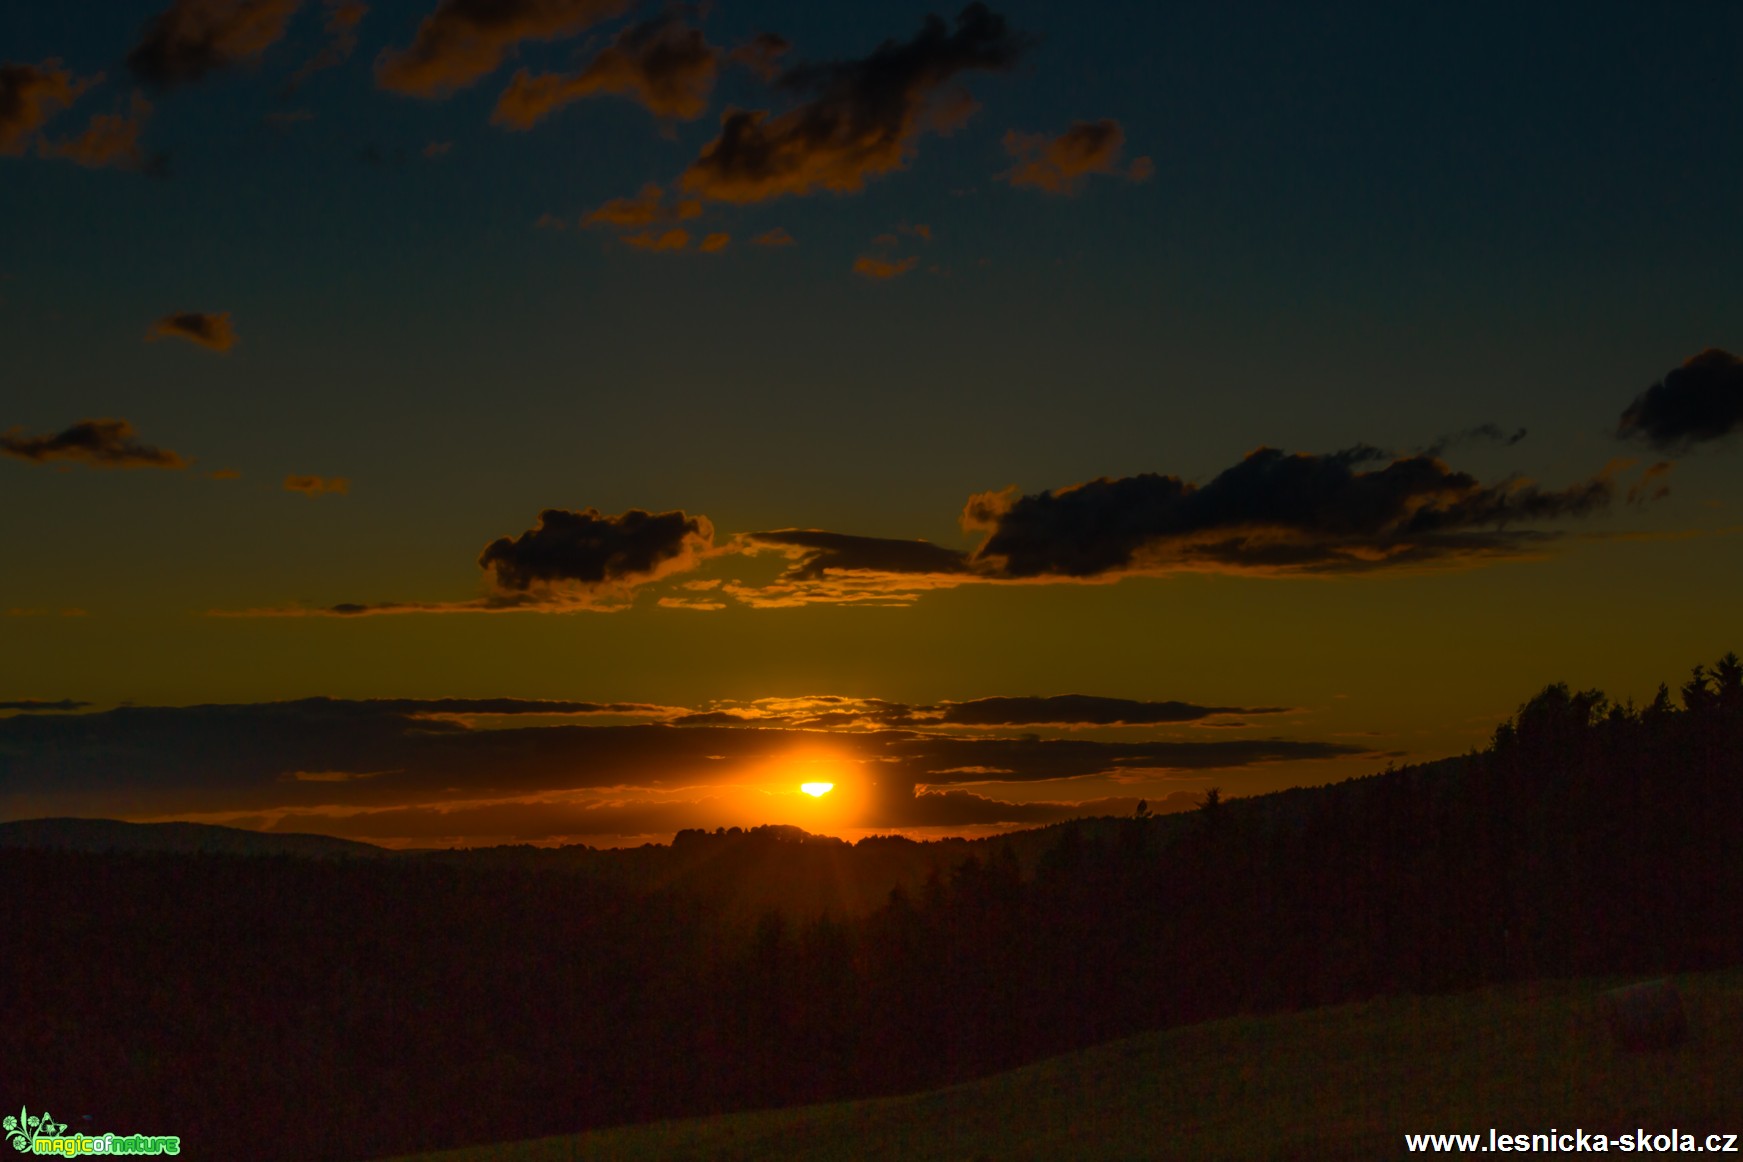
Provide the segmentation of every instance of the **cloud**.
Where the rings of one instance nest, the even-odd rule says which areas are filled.
[[[287,84],[286,92],[293,92],[311,76],[318,72],[337,67],[349,59],[357,44],[357,28],[369,10],[369,6],[356,0],[327,0],[327,17],[323,28],[329,39],[322,50],[302,65]]]
[[[751,238],[752,245],[767,247],[788,247],[796,245],[796,240],[784,227],[777,227]]]
[[[510,594],[559,593],[602,595],[618,594],[644,583],[693,568],[712,547],[713,527],[705,517],[676,510],[656,514],[635,508],[613,517],[590,507],[579,512],[549,508],[540,513],[538,526],[513,539],[502,537],[488,545],[479,558],[479,565],[491,573],[498,592]]]
[[[478,698],[447,697],[443,698],[378,698],[358,700],[310,699],[308,703],[351,706],[364,713],[397,714],[426,717],[467,719],[482,717],[535,715],[540,716],[586,717],[612,716],[668,718],[679,712],[675,708],[646,703],[514,698],[510,697]]]
[[[348,494],[350,483],[348,479],[339,477],[325,478],[313,475],[302,475],[292,474],[284,477],[283,488],[288,491],[296,492],[312,498],[327,494],[336,495]]]
[[[648,183],[635,197],[623,197],[612,199],[584,215],[580,222],[584,226],[603,226],[622,229],[631,229],[692,219],[700,215],[702,211],[701,202],[691,199],[681,199],[669,205],[665,200],[665,192],[658,184]]]
[[[766,82],[774,82],[779,76],[781,58],[791,50],[791,43],[776,33],[764,32],[756,35],[749,41],[734,48],[727,56],[730,62],[748,69]]]
[[[917,255],[898,260],[892,260],[874,255],[861,255],[856,258],[852,268],[853,272],[865,278],[880,281],[885,281],[897,278],[913,269],[919,261]]]
[[[1375,449],[1362,446],[1329,455],[1293,454],[1262,447],[1203,486],[1156,474],[1093,481],[1040,494],[984,493],[971,498],[962,516],[965,527],[986,530],[987,537],[971,558],[972,566],[997,579],[1107,579],[1127,574],[1197,571],[1275,575],[1345,573],[1454,565],[1523,554],[1556,534],[1517,526],[1583,516],[1609,507],[1615,490],[1605,474],[1554,492],[1515,479],[1489,487],[1431,457],[1413,456],[1365,472],[1357,466],[1375,459]]]
[[[792,529],[742,534],[731,547],[750,556],[769,549],[785,555],[791,563],[774,583],[753,587],[730,581],[722,589],[739,601],[762,609],[823,602],[840,604],[907,603],[923,590],[950,587],[971,579],[964,553],[925,541],[867,537],[816,530]]]
[[[708,44],[701,31],[670,13],[624,30],[578,74],[566,75],[551,73],[533,75],[524,69],[517,72],[495,106],[491,122],[522,131],[532,128],[540,119],[569,103],[601,92],[634,99],[657,117],[688,120],[700,117],[706,110],[718,70],[719,50]]]
[[[51,701],[32,699],[11,701],[0,701],[0,711],[43,712],[67,712],[89,708],[93,703],[68,699]]]
[[[165,316],[153,323],[147,334],[148,340],[171,338],[182,339],[217,352],[226,352],[236,344],[237,338],[229,312],[213,313],[183,312]]]
[[[1698,444],[1720,440],[1743,428],[1743,359],[1720,348],[1709,348],[1692,357],[1640,394],[1622,414],[1616,431],[1619,438],[1638,438],[1661,452],[1680,455]]]
[[[1519,427],[1509,434],[1498,425],[1491,422],[1486,422],[1458,432],[1440,436],[1428,445],[1416,450],[1415,455],[1440,457],[1453,447],[1476,442],[1493,442],[1505,447],[1511,447],[1522,441],[1528,434],[1527,428]]]
[[[1645,468],[1638,481],[1630,487],[1626,499],[1629,504],[1638,504],[1647,503],[1666,498],[1669,494],[1669,487],[1666,482],[1674,467],[1673,461],[1660,461]]]
[[[1011,185],[1033,187],[1051,194],[1074,194],[1086,176],[1093,174],[1113,174],[1118,172],[1118,157],[1124,145],[1124,131],[1117,121],[1105,119],[1092,122],[1077,122],[1057,137],[1024,134],[1014,130],[1008,131],[1003,142],[1006,152],[1019,161],[1003,176]],[[1135,164],[1129,175],[1133,181],[1146,181],[1154,169],[1145,157]]]
[[[659,232],[646,232],[624,236],[621,241],[627,246],[656,252],[681,250],[687,247],[690,239],[689,233],[682,228],[673,228]]]
[[[575,35],[598,23],[616,17],[629,7],[627,0],[441,0],[435,11],[422,22],[411,45],[402,51],[385,53],[376,66],[376,80],[383,89],[427,99],[440,97],[472,84],[497,69],[507,53],[524,40],[554,40]]]
[[[887,730],[897,728],[932,731],[962,728],[977,730],[1016,726],[1071,730],[1084,728],[1200,724],[1234,715],[1251,716],[1285,713],[1288,708],[1208,706],[1179,701],[1146,701],[1090,695],[1071,694],[1050,696],[990,697],[920,706],[882,700],[825,695],[800,698],[767,698],[748,703],[716,702],[711,709],[675,716],[672,725],[772,725],[811,730]]]
[[[0,64],[0,155],[18,155],[24,153],[29,141],[56,112],[72,104],[87,89],[101,80],[101,76],[77,81],[73,74],[59,67],[60,61],[51,59],[35,65],[10,63]]]
[[[1212,741],[1171,741],[1115,742],[1092,739],[1006,738],[961,738],[930,735],[914,735],[886,741],[879,749],[898,763],[900,772],[925,786],[1003,782],[1035,782],[1101,776],[1119,778],[1238,768],[1283,761],[1312,761],[1373,752],[1368,748],[1339,743],[1281,739],[1235,739]]]
[[[731,242],[730,234],[717,232],[706,235],[698,246],[702,252],[711,253],[718,252],[725,249]]]
[[[128,421],[116,419],[83,420],[54,435],[27,436],[15,428],[0,436],[0,452],[37,463],[58,460],[81,462],[95,467],[118,468],[158,468],[179,469],[187,467],[188,461],[171,451],[145,444],[137,440],[135,430]]]
[[[540,513],[538,525],[514,538],[501,537],[487,545],[476,562],[489,576],[490,591],[480,597],[457,601],[408,601],[344,602],[326,606],[295,605],[264,608],[207,611],[209,616],[241,618],[362,617],[427,613],[477,613],[606,611],[627,608],[637,587],[696,567],[713,550],[713,525],[702,515],[689,516],[677,510],[654,514],[635,508],[613,517],[588,507],[580,512],[549,508]]]
[[[289,19],[300,8],[301,0],[177,0],[149,23],[142,39],[130,52],[126,61],[137,80],[162,89],[201,80],[209,74],[261,54],[283,36]]]
[[[84,132],[73,138],[57,142],[38,141],[38,153],[43,156],[69,160],[88,168],[110,167],[139,170],[161,168],[164,162],[162,156],[148,157],[140,148],[139,137],[153,106],[137,91],[132,97],[128,114],[98,114],[91,118]]]
[[[179,707],[126,707],[85,714],[22,714],[0,718],[0,757],[8,776],[0,792],[0,818],[69,814],[117,816],[260,811],[346,815],[361,811],[458,812],[517,799],[544,803],[564,812],[613,807],[642,819],[633,825],[563,825],[551,834],[669,832],[702,824],[715,809],[739,814],[727,823],[770,822],[782,765],[825,744],[839,767],[838,786],[856,792],[864,818],[841,826],[915,825],[992,812],[1005,822],[1029,818],[958,790],[973,785],[1100,777],[1127,783],[1301,761],[1372,755],[1373,750],[1342,743],[1282,739],[1110,742],[1093,739],[946,737],[905,730],[828,733],[740,724],[707,726],[554,724],[485,728],[475,723],[490,718],[644,716],[668,711],[636,704],[544,703],[511,699],[307,699],[293,702]],[[428,832],[445,835],[501,834],[481,823]],[[686,803],[662,815],[660,803]]]
[[[1107,582],[1126,576],[1199,572],[1286,576],[1446,569],[1537,553],[1562,534],[1536,526],[1608,510],[1617,495],[1616,477],[1633,462],[1616,461],[1588,480],[1554,491],[1515,477],[1490,486],[1429,456],[1396,457],[1372,446],[1358,445],[1330,455],[1293,454],[1262,447],[1203,486],[1159,474],[1096,481],[1025,496],[1012,489],[971,496],[962,514],[963,528],[985,534],[979,547],[967,553],[924,541],[861,537],[821,530],[786,530],[740,534],[727,547],[740,554],[779,551],[792,563],[775,580],[761,584],[727,580],[720,593],[759,609],[822,603],[869,605],[908,604],[926,591],[972,584]],[[1654,467],[1629,492],[1635,501],[1661,496],[1663,468]]]
[[[786,574],[789,578],[800,580],[820,580],[831,570],[845,570],[902,574],[948,574],[966,572],[965,554],[922,540],[905,540],[868,537],[805,529],[789,529],[745,534],[744,539],[755,547],[769,547],[788,550],[795,561]]]
[[[1068,727],[1153,725],[1195,722],[1215,716],[1272,714],[1285,712],[1282,707],[1229,707],[1205,706],[1179,701],[1152,702],[1087,695],[1072,694],[1042,697],[991,697],[959,702],[946,702],[936,708],[938,724],[975,726],[1044,725]]]
[[[928,17],[921,31],[909,42],[886,41],[865,58],[797,66],[784,72],[775,82],[777,89],[807,98],[786,112],[730,109],[723,115],[720,132],[681,176],[686,191],[717,201],[748,203],[827,190],[839,193],[859,191],[869,178],[905,167],[920,135],[931,127],[928,110],[956,76],[971,71],[1006,71],[1015,65],[1029,41],[1009,30],[1004,19],[979,2],[962,9],[953,32],[936,16]]]

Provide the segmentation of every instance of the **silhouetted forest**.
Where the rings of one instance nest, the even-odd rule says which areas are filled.
[[[76,1129],[86,1113],[101,1130],[179,1134],[193,1156],[356,1159],[419,1148],[530,1136],[646,1119],[931,1087],[1132,1032],[1244,1012],[1307,1007],[1387,993],[1447,991],[1531,978],[1695,970],[1743,962],[1743,665],[1730,655],[1642,709],[1556,684],[1529,700],[1480,754],[1326,786],[1237,801],[1211,794],[1195,813],[1051,827],[1038,860],[1018,855],[1033,836],[948,850],[976,853],[856,914],[817,915],[802,908],[747,914],[721,892],[711,896],[506,859],[313,860],[293,857],[0,851],[5,983],[0,992],[0,1098],[46,1108]],[[679,846],[720,870],[779,867],[803,835],[773,828],[744,835],[684,833]]]

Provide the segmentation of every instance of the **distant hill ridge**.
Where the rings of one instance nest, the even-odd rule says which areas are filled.
[[[0,823],[0,848],[54,849],[99,852],[162,852],[255,855],[291,855],[309,858],[377,858],[394,854],[388,849],[361,842],[316,834],[296,833],[266,833],[216,825],[184,822],[136,823],[100,818],[46,818]]]

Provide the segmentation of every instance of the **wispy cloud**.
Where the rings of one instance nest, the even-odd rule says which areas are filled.
[[[296,492],[312,498],[327,495],[344,495],[349,492],[350,482],[347,478],[292,474],[284,477],[283,488],[287,491]]]
[[[920,32],[908,42],[886,41],[865,58],[801,65],[786,70],[773,82],[778,90],[804,96],[802,103],[785,111],[728,109],[719,133],[682,175],[681,184],[687,192],[718,201],[746,203],[826,191],[859,191],[868,179],[904,167],[921,133],[936,127],[927,114],[957,76],[974,71],[1005,71],[1017,64],[1029,41],[1009,29],[1004,18],[977,1],[962,10],[952,31],[939,17],[929,17]]]
[[[106,468],[156,468],[179,469],[187,467],[189,462],[175,452],[142,443],[130,422],[118,419],[96,419],[81,421],[58,433],[38,436],[27,435],[15,428],[0,436],[0,453],[37,463],[61,460]]]
[[[349,59],[355,49],[358,38],[358,26],[369,11],[369,6],[359,0],[327,0],[324,30],[328,38],[327,44],[296,71],[287,86],[287,91],[293,92],[316,73],[337,67]]]
[[[380,87],[410,96],[435,99],[472,84],[498,69],[508,52],[524,40],[557,40],[574,36],[599,23],[622,14],[629,6],[626,0],[443,0],[421,24],[410,47],[384,54],[375,70]]]
[[[895,279],[907,273],[916,267],[919,260],[917,256],[898,259],[889,259],[878,255],[862,254],[855,259],[852,269],[855,274],[876,281],[887,281]]]
[[[706,110],[718,70],[720,51],[707,43],[701,31],[673,12],[628,28],[578,73],[569,74],[517,72],[496,105],[491,121],[518,130],[529,130],[541,119],[572,102],[600,93],[631,98],[659,117],[686,120],[700,117]]]
[[[147,332],[147,338],[154,341],[167,338],[184,340],[217,352],[225,352],[234,347],[238,340],[230,312],[211,313],[193,312],[182,312],[165,316],[155,321]]]
[[[84,91],[101,80],[100,76],[79,80],[52,59],[34,65],[11,63],[0,64],[0,155],[18,155],[25,151],[30,141],[57,112],[73,104]]]
[[[39,140],[38,151],[42,156],[68,160],[88,168],[115,168],[141,170],[161,168],[164,158],[148,155],[141,147],[140,136],[152,110],[150,102],[137,92],[132,97],[128,113],[98,114],[92,116],[83,132],[74,137],[56,142]]]
[[[177,0],[149,23],[140,42],[130,51],[126,62],[138,81],[161,89],[200,81],[208,75],[259,55],[282,37],[289,20],[299,8],[302,0]]]
[[[1017,160],[1014,167],[1001,176],[1013,186],[1037,188],[1049,194],[1064,195],[1076,193],[1087,176],[1095,174],[1122,174],[1134,181],[1145,181],[1153,174],[1153,163],[1146,156],[1137,159],[1123,170],[1118,160],[1125,143],[1124,130],[1116,120],[1105,119],[1091,122],[1077,122],[1056,137],[1009,131],[1003,141],[1005,151]]]

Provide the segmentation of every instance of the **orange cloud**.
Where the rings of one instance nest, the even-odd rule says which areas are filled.
[[[15,428],[0,436],[0,452],[36,463],[61,460],[107,468],[152,468],[183,469],[190,463],[176,453],[140,442],[131,423],[117,419],[97,419],[81,421],[54,435],[30,436]]]
[[[328,478],[312,475],[302,475],[292,474],[285,477],[282,487],[287,491],[296,492],[312,498],[324,495],[344,495],[348,493],[350,484],[349,479],[338,477]]]
[[[314,73],[336,67],[349,59],[357,44],[357,27],[369,10],[368,5],[354,0],[328,0],[325,28],[330,41],[320,52],[305,63],[292,77],[287,89],[294,90]]]
[[[682,250],[689,244],[690,234],[682,228],[673,228],[660,233],[648,232],[625,236],[622,240],[625,245],[640,249],[658,252]]]
[[[755,237],[751,241],[753,245],[768,247],[788,247],[796,245],[796,240],[784,227],[777,227]]]
[[[772,550],[791,562],[775,581],[760,585],[727,582],[721,591],[752,608],[781,608],[812,604],[906,605],[928,590],[953,587],[975,580],[964,553],[924,541],[868,537],[811,529],[790,529],[739,535],[729,549],[748,556]]]
[[[385,54],[375,68],[380,87],[414,97],[439,98],[475,82],[499,68],[506,53],[522,41],[558,39],[573,36],[596,24],[619,15],[629,7],[627,0],[441,0],[435,11],[422,22],[409,48]]]
[[[136,91],[128,114],[94,115],[83,133],[74,138],[55,143],[39,142],[37,151],[43,156],[65,159],[89,168],[115,167],[129,169],[145,168],[147,160],[139,145],[139,136],[153,106]]]
[[[165,338],[182,339],[218,352],[227,352],[238,342],[229,312],[211,314],[196,312],[185,312],[166,316],[156,321],[148,331],[147,338],[152,341]]]
[[[1076,122],[1067,131],[1055,138],[1009,131],[1003,141],[1005,150],[1020,162],[1003,177],[1013,186],[1030,186],[1051,194],[1070,194],[1076,191],[1084,177],[1090,174],[1109,174],[1117,171],[1117,158],[1124,145],[1124,133],[1117,121],[1106,119],[1093,122]],[[1144,180],[1154,168],[1143,158],[1144,167],[1134,165],[1133,180]]]
[[[667,205],[664,200],[665,193],[659,185],[649,183],[634,197],[612,199],[582,217],[582,225],[627,228],[644,227],[660,223],[691,219],[700,215],[702,207],[700,202],[690,199],[681,200],[673,205]]]
[[[17,155],[24,152],[30,138],[58,111],[72,104],[87,89],[101,80],[101,76],[79,81],[69,72],[60,68],[58,60],[51,59],[36,65],[18,64],[0,64],[0,155]]]
[[[873,255],[860,255],[855,261],[852,268],[854,273],[875,280],[889,280],[897,278],[911,270],[918,264],[918,256],[913,256],[898,260],[889,260]]]
[[[491,122],[524,132],[548,114],[572,102],[601,92],[635,99],[656,116],[689,120],[703,115],[717,75],[718,50],[707,44],[701,31],[671,14],[628,28],[579,73],[571,75],[548,73],[535,76],[524,69],[517,72],[497,103]]]
[[[779,74],[779,61],[791,48],[790,43],[778,34],[766,32],[758,34],[749,41],[736,47],[727,56],[732,63],[745,67],[766,82],[773,82]]]
[[[775,116],[766,110],[727,110],[719,134],[681,176],[682,188],[712,200],[745,203],[821,191],[850,192],[861,190],[867,179],[905,166],[918,136],[932,126],[927,112],[955,76],[971,71],[1003,71],[1015,66],[1028,40],[1010,32],[1004,19],[976,1],[962,11],[953,32],[937,17],[928,17],[920,33],[908,42],[888,41],[862,59],[790,68],[777,81],[781,89],[814,94],[804,104]]]
[[[1655,463],[1644,469],[1639,480],[1629,488],[1626,499],[1629,504],[1640,504],[1667,498],[1670,491],[1667,480],[1675,466],[1674,462],[1666,460]]]
[[[710,233],[704,237],[699,247],[701,251],[711,253],[723,250],[730,244],[730,235],[726,233]]]
[[[300,6],[302,0],[177,0],[152,21],[140,43],[128,55],[127,62],[137,80],[161,89],[198,81],[208,74],[258,55],[282,37],[290,18]]]

